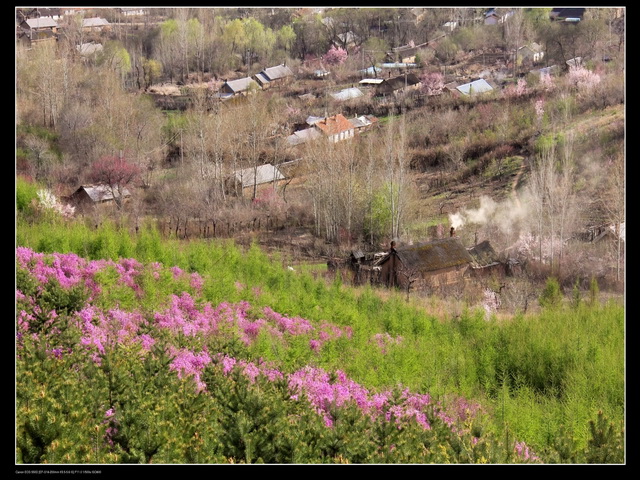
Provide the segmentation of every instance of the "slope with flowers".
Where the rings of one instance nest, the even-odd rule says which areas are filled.
[[[16,454],[18,463],[216,463],[239,462],[308,463],[338,462],[377,463],[443,463],[573,461],[621,457],[619,432],[600,438],[597,452],[577,435],[562,434],[559,418],[569,419],[569,426],[585,425],[599,407],[616,419],[622,402],[620,358],[610,356],[622,342],[612,324],[621,319],[620,309],[583,310],[577,315],[517,320],[513,327],[486,321],[483,312],[467,312],[455,323],[444,323],[394,297],[384,302],[368,289],[357,294],[336,282],[332,286],[285,269],[255,248],[242,252],[232,245],[191,244],[181,249],[165,247],[143,232],[134,244],[101,232],[82,235],[82,248],[93,260],[70,253],[55,253],[59,231],[52,227],[36,242],[47,254],[25,247],[16,248]],[[573,330],[585,356],[548,342],[549,332],[562,328]],[[606,363],[608,384],[587,385],[589,377],[598,378]],[[589,390],[589,401],[577,399],[575,383]],[[65,229],[67,252],[73,244],[73,227]],[[24,244],[38,237],[24,228],[20,237]],[[586,342],[583,330],[601,335]],[[539,441],[549,435],[563,445]],[[144,261],[118,255],[128,251]],[[168,258],[176,260],[174,266],[163,264]]]

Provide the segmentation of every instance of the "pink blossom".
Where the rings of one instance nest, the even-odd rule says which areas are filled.
[[[331,47],[323,57],[322,57],[325,62],[330,65],[339,65],[343,63],[346,59],[348,55],[347,51],[339,47],[331,46]]]

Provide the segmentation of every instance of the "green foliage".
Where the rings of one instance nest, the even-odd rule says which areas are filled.
[[[617,430],[612,422],[608,422],[602,411],[598,411],[597,419],[589,421],[589,425],[591,436],[585,453],[586,463],[624,463],[624,429]]]
[[[557,279],[553,277],[549,277],[546,282],[545,286],[539,298],[539,303],[541,307],[546,308],[557,308],[561,304],[563,296],[559,283]]]
[[[599,286],[596,278],[592,277],[590,282],[589,295],[589,301],[592,306],[594,306],[598,305],[599,297]]]
[[[21,176],[16,176],[16,208],[18,213],[25,215],[29,215],[33,214],[33,202],[37,200],[37,191],[44,187],[36,182],[28,180]]]
[[[578,308],[545,308],[541,314],[516,317],[504,322],[486,322],[482,311],[466,310],[454,321],[441,321],[407,303],[402,294],[390,294],[384,301],[372,287],[352,290],[338,278],[328,284],[305,273],[287,271],[281,259],[268,257],[256,244],[244,250],[230,242],[165,240],[148,224],[134,237],[108,223],[95,230],[75,223],[67,225],[20,224],[19,245],[69,249],[92,259],[116,258],[125,253],[147,263],[161,262],[134,278],[141,294],[119,283],[114,269],[106,269],[95,277],[103,291],[93,304],[102,308],[138,309],[148,317],[168,306],[170,297],[188,291],[200,302],[250,301],[256,320],[265,305],[285,315],[304,317],[318,327],[324,321],[351,328],[354,336],[327,341],[317,353],[308,348],[308,337],[277,339],[263,334],[249,347],[233,336],[217,339],[181,338],[179,346],[225,353],[239,359],[272,361],[289,373],[308,364],[343,372],[372,390],[400,384],[438,397],[452,391],[478,400],[494,414],[472,428],[483,433],[477,441],[468,436],[452,436],[434,422],[429,433],[408,424],[398,428],[362,418],[356,411],[335,410],[333,430],[327,430],[322,419],[304,403],[289,402],[285,385],[221,376],[212,363],[203,374],[209,393],[195,394],[191,377],[180,379],[170,370],[165,338],[150,324],[143,328],[159,341],[151,352],[120,347],[95,366],[88,350],[79,350],[55,359],[47,351],[76,345],[81,333],[71,320],[87,299],[84,289],[66,290],[51,282],[39,294],[36,281],[24,271],[16,270],[16,286],[24,295],[34,296],[41,307],[40,318],[30,304],[19,299],[17,308],[35,317],[31,324],[39,339],[23,336],[25,353],[17,364],[17,373],[31,371],[38,381],[25,373],[18,383],[17,412],[18,454],[22,461],[179,463],[270,462],[316,463],[331,462],[491,462],[513,461],[511,441],[524,440],[544,461],[564,463],[585,461],[589,438],[595,437],[590,458],[616,461],[618,437],[595,424],[597,435],[590,435],[589,422],[592,412],[600,409],[617,422],[624,412],[624,307],[613,302],[601,306],[582,301]],[[105,410],[115,408],[118,434],[106,442]],[[551,279],[541,298],[553,305],[560,289]],[[378,333],[401,339],[382,350],[373,339]],[[190,273],[199,273],[204,279],[201,295],[189,285]],[[186,273],[176,278],[167,267],[176,265]],[[54,308],[59,316],[51,324],[47,315]],[[47,392],[43,400],[34,401],[44,385]],[[61,384],[59,380],[68,371],[75,372]],[[56,422],[42,420],[48,411]]]

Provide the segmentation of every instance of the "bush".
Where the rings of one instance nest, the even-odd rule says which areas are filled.
[[[546,308],[555,308],[561,305],[563,295],[558,280],[554,277],[549,277],[546,282],[545,287],[542,292],[539,298],[539,303],[541,307]]]

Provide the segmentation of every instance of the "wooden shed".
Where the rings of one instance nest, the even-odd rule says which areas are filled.
[[[69,196],[66,199],[75,206],[80,209],[95,206],[115,203],[114,195],[118,197],[120,189],[116,186],[112,188],[107,185],[101,184],[94,185],[83,185],[81,186]],[[122,197],[124,201],[131,197],[130,191],[126,188],[122,188]]]
[[[461,281],[472,263],[473,259],[467,250],[456,237],[448,237],[414,245],[401,246],[397,248],[391,248],[387,254],[375,263],[380,267],[380,281],[389,287],[396,286],[406,288],[407,284],[412,284],[412,288],[419,289],[427,287],[436,287],[453,284]]]
[[[481,277],[491,276],[493,274],[505,274],[505,268],[503,263],[499,261],[498,255],[493,248],[488,240],[484,240],[473,247],[467,249],[473,260],[470,270],[471,275]]]

